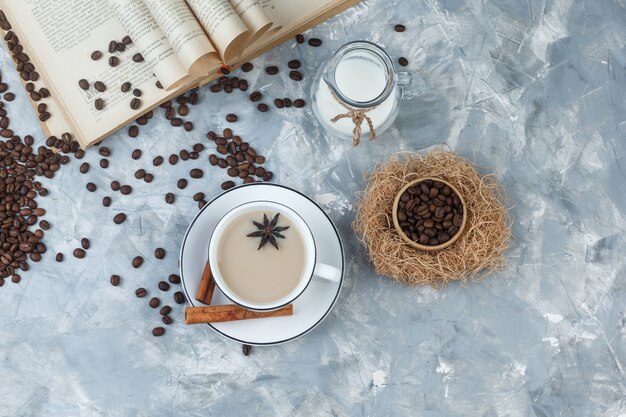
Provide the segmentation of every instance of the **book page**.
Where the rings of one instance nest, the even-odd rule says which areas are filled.
[[[198,22],[185,0],[144,0],[145,4],[167,38],[178,58],[188,73],[196,75],[206,75],[212,70],[219,68],[222,64],[221,59],[203,29]]]
[[[271,30],[275,30],[279,28],[278,26],[274,26],[272,21],[269,18],[257,0],[230,0],[230,4],[241,19],[250,31],[250,41],[253,41],[261,36],[271,29]]]
[[[135,44],[139,49],[145,60],[165,89],[169,90],[184,82],[188,74],[162,30],[143,0],[108,0],[112,10]]]
[[[120,58],[120,64],[114,68],[109,66],[107,47],[111,40],[121,40],[127,33],[106,2],[98,0],[31,0],[9,1],[3,0],[2,5],[4,10],[38,70],[43,84],[51,91],[51,95],[61,110],[62,114],[53,114],[51,118],[64,116],[74,135],[83,146],[144,113],[148,104],[156,103],[166,98],[169,92],[157,88],[151,67],[145,62],[135,63],[130,57],[139,51],[131,44],[124,53],[113,53]],[[140,88],[143,93],[141,99],[144,104],[137,110],[132,110],[128,106],[133,94],[120,92],[120,85],[128,80],[134,88]],[[102,81],[108,88],[101,94],[92,87],[85,92],[78,85],[78,80],[85,78],[92,86],[95,81]],[[106,106],[100,112],[94,108],[95,98],[102,98]],[[94,50],[101,50],[104,56],[95,62],[89,58]],[[62,132],[52,132],[57,135]]]
[[[224,62],[229,63],[236,57],[242,53],[249,34],[249,30],[230,4],[228,0],[185,0],[190,7],[208,35],[214,45],[219,52]]]

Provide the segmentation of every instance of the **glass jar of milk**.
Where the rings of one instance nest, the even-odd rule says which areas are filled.
[[[387,53],[376,44],[366,41],[353,41],[341,47],[318,73],[312,85],[312,104],[315,115],[324,128],[334,137],[352,140],[355,146],[364,138],[375,139],[392,124],[398,113],[398,103],[402,95],[398,85],[411,83],[411,73],[395,73],[392,61]]]

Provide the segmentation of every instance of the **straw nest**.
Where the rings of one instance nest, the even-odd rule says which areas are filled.
[[[490,273],[505,268],[503,253],[508,248],[511,235],[510,217],[504,203],[505,197],[502,187],[492,176],[480,176],[471,163],[452,152],[439,148],[425,155],[411,153],[398,155],[378,165],[367,179],[367,189],[358,195],[356,219],[353,228],[368,250],[370,259],[377,273],[408,285],[430,284],[438,287],[455,280],[480,280]],[[393,226],[392,208],[395,197],[402,187],[413,180],[423,177],[436,177],[446,180],[460,191],[465,200],[467,211],[467,223],[461,237],[451,247],[435,252],[427,252],[416,249],[401,239]]]

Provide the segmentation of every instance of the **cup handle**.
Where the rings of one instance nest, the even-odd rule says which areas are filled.
[[[318,277],[331,282],[340,283],[342,274],[341,270],[333,266],[321,263],[317,263],[313,272],[314,277]]]

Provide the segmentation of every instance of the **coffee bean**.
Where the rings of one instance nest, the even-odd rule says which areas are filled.
[[[193,123],[190,121],[186,121],[185,123],[184,121],[183,127],[185,131],[189,132],[193,130]]]
[[[402,66],[408,66],[409,62],[407,58],[403,57],[401,57],[398,59],[398,63]]]
[[[285,107],[288,108],[292,106],[292,102],[290,98],[284,98],[283,101]]]
[[[397,24],[394,26],[394,30],[397,32],[404,32],[406,29],[407,28],[403,25],[401,24]]]
[[[141,53],[136,53],[132,56],[132,60],[137,63],[145,61],[144,60],[144,58]],[[157,88],[159,88],[158,85]]]
[[[170,306],[165,306],[161,308],[159,312],[161,314],[159,315],[165,316],[169,315],[171,313],[172,309]],[[169,284],[168,287],[169,289]],[[165,284],[167,284],[166,282]]]
[[[121,84],[120,90],[124,93],[130,91],[131,85],[131,83],[127,81]]]
[[[98,60],[102,57],[102,53],[98,50],[96,50],[91,53],[91,58],[93,61],[97,61]]]
[[[112,54],[113,53],[115,52],[117,47],[117,43],[115,40],[111,40],[109,43],[108,48],[108,52]]]
[[[90,167],[89,163],[85,162],[81,164],[79,168],[79,171],[84,174],[88,172]]]
[[[249,98],[252,102],[256,102],[260,100],[262,97],[262,93],[258,91],[254,91],[256,92],[251,93]]]
[[[121,194],[126,195],[127,195],[131,194],[132,190],[132,187],[129,185],[122,185],[120,188],[120,190]]]
[[[180,104],[178,110],[178,114],[181,116],[187,116],[189,112],[189,110],[188,106],[184,104]]]
[[[175,195],[172,193],[170,192],[165,195],[165,200],[167,204],[173,204],[175,201]]]
[[[274,75],[278,74],[279,70],[277,66],[269,66],[265,68],[265,72],[269,75]]]
[[[119,65],[120,61],[118,57],[116,56],[111,56],[108,61],[110,67],[115,67]]]
[[[232,93],[233,89],[232,85],[230,84],[225,84],[223,87],[223,91],[228,94]]]
[[[195,168],[190,171],[190,177],[196,179],[202,178],[204,174],[203,170],[196,168]]]
[[[101,159],[99,162],[101,168],[106,169],[109,167],[109,161],[106,159]]]
[[[266,103],[261,103],[257,105],[257,110],[261,112],[266,112],[270,109],[269,108]]]
[[[90,248],[90,241],[86,238],[82,238],[81,240],[81,244],[82,248],[86,250]]]
[[[9,93],[5,93],[3,97],[4,97],[5,100],[10,102],[14,100],[16,96],[15,95],[15,94],[8,92]]]
[[[305,106],[306,104],[306,102],[302,99],[295,99],[293,103],[294,107],[299,108],[301,108]]]
[[[322,45],[322,40],[318,38],[311,38],[308,40],[308,44],[313,47],[318,47]]]
[[[113,220],[115,224],[122,224],[126,219],[126,214],[124,213],[119,213],[114,216]]]
[[[140,97],[142,95],[142,91],[140,89],[136,88],[132,90],[132,94],[136,97]]]
[[[104,102],[101,98],[97,98],[94,102],[95,109],[100,111],[101,110],[104,108]]]
[[[174,300],[177,304],[181,304],[185,302],[185,297],[183,293],[179,291],[178,291],[173,295]]]
[[[235,185],[236,184],[232,181],[226,181],[221,184],[222,191],[223,190],[227,190],[234,187]]]
[[[301,34],[297,34],[295,38],[297,43],[299,44],[303,44],[305,40],[303,35]]]
[[[160,281],[158,285],[158,288],[162,291],[168,291],[170,289],[170,285],[166,282],[164,281]]]
[[[147,294],[147,290],[144,288],[139,287],[135,292],[136,297],[139,298],[144,298]]]
[[[245,72],[250,72],[253,68],[253,64],[249,62],[245,62],[241,67],[242,71]]]
[[[188,181],[186,179],[182,178],[177,181],[177,187],[180,189],[185,189],[188,183]]]
[[[173,284],[180,284],[181,281],[179,276],[175,274],[170,274],[168,278],[169,282]]]
[[[136,110],[140,108],[141,104],[141,100],[135,97],[135,98],[132,99],[130,103],[130,108],[134,110]]]
[[[210,87],[210,91],[214,93],[218,93],[218,92],[222,91],[222,86],[219,84],[215,84]]]
[[[73,250],[73,256],[79,259],[80,259],[84,258],[86,254],[85,250],[84,250],[80,248],[77,248]]]
[[[165,333],[165,329],[162,327],[155,327],[152,331],[153,336],[158,337],[163,336]]]
[[[56,262],[62,262],[64,260],[64,256],[63,253],[57,253],[55,257]]]
[[[249,86],[247,81],[245,80],[240,80],[239,85],[239,89],[244,92],[247,91]]]
[[[268,182],[272,180],[273,178],[273,173],[269,171],[267,171],[263,176],[263,181]]]
[[[88,90],[90,86],[89,82],[85,79],[80,79],[78,83],[80,88],[84,90]]]
[[[302,73],[298,71],[294,70],[292,70],[291,72],[290,70],[289,76],[292,80],[297,81],[302,81],[303,77]]]
[[[121,187],[121,185],[118,180],[113,180],[110,185],[111,190],[115,191],[119,191]]]
[[[158,259],[162,259],[164,258],[166,253],[164,249],[162,248],[158,248],[156,249],[155,250],[155,257]]]
[[[169,325],[172,324],[173,320],[172,318],[166,315],[162,317],[162,321],[165,325]]]
[[[97,187],[94,183],[89,182],[89,183],[86,184],[86,187],[88,191],[92,192],[96,191]]]
[[[104,92],[106,89],[106,87],[104,83],[100,81],[96,81],[93,85],[95,89],[99,92]]]
[[[132,44],[132,40],[130,36],[127,35],[122,38],[122,42],[124,45],[128,45]]]
[[[285,107],[284,101],[282,99],[278,98],[274,100],[274,103],[277,108],[281,108]]]
[[[297,69],[301,67],[301,63],[299,60],[295,59],[294,60],[290,60],[288,63],[288,68],[293,69]]]
[[[226,120],[229,122],[233,123],[237,121],[238,120],[238,116],[235,114],[231,114],[233,113],[226,115]]]
[[[243,352],[244,356],[248,356],[251,354],[252,350],[252,346],[247,344],[243,344],[242,347],[242,354]]]
[[[104,207],[109,207],[111,204],[111,197],[107,196],[105,196],[102,203]]]
[[[110,281],[111,285],[116,287],[120,285],[121,281],[121,277],[118,275],[112,275],[110,279]]]
[[[136,256],[132,261],[132,266],[135,268],[139,268],[143,263],[143,257],[139,256]]]
[[[136,149],[132,152],[131,156],[133,160],[137,160],[141,158],[142,154],[142,151],[140,149]]]
[[[163,159],[164,160],[162,156],[158,156],[153,159],[153,165],[155,166],[159,166],[163,163]]]
[[[149,305],[151,308],[155,308],[159,307],[160,303],[160,299],[156,297],[154,297],[149,301]]]
[[[173,154],[169,156],[168,161],[170,164],[171,165],[176,165],[176,164],[178,161],[178,155],[174,154]]]

